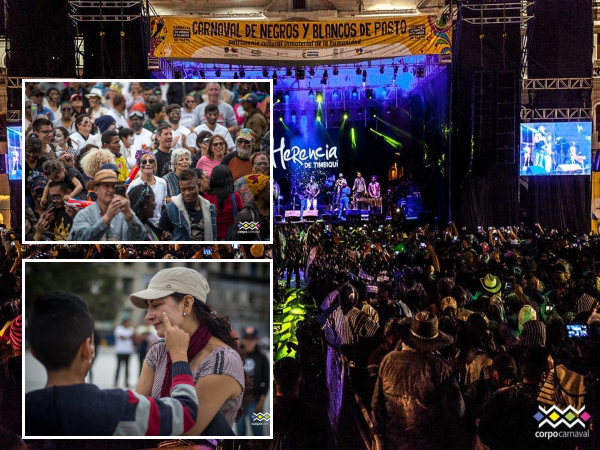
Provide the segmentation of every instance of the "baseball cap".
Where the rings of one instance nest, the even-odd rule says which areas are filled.
[[[137,110],[133,110],[135,111],[131,111],[129,115],[129,118],[136,117],[144,118],[144,114],[141,111]]]
[[[137,307],[141,309],[147,309],[148,306],[145,300],[151,300],[161,298],[176,293],[191,295],[200,301],[206,304],[206,298],[210,290],[207,280],[198,272],[192,269],[181,267],[160,270],[151,280],[147,289],[130,295],[130,301]]]
[[[38,178],[34,179],[32,187],[33,191],[37,190],[38,189],[44,189],[48,183],[49,179],[45,177],[36,177]]]
[[[71,102],[76,98],[78,98],[83,99],[82,95],[77,93],[73,94],[70,98],[70,102]]]
[[[38,89],[34,89],[31,94],[31,97],[37,96],[39,94],[44,94],[44,93],[41,89],[37,88]]]
[[[242,338],[249,337],[255,338],[258,339],[259,337],[258,331],[253,327],[251,326],[249,326],[245,328],[242,333]]]
[[[118,167],[115,164],[111,163],[105,163],[99,168],[99,172],[101,170],[112,170],[118,173],[119,171]]]
[[[259,102],[257,95],[254,93],[251,93],[247,94],[240,99],[240,102],[243,102],[247,101],[255,104]]]

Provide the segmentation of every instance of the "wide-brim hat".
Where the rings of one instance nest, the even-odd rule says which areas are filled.
[[[442,348],[453,343],[453,338],[439,330],[437,317],[429,311],[421,311],[416,314],[412,320],[411,326],[400,329],[402,342],[419,351],[431,352]]]
[[[87,98],[96,97],[103,98],[102,92],[100,89],[96,88],[92,88],[89,94],[85,94],[86,99]]]
[[[116,173],[112,170],[108,169],[100,170],[95,174],[95,179],[91,180],[86,183],[86,190],[92,190],[96,186],[101,183],[105,183],[124,184],[125,181],[119,181]]]
[[[486,277],[480,278],[481,286],[488,292],[494,294],[501,290],[501,284],[500,279],[496,276],[490,274],[484,275]]]

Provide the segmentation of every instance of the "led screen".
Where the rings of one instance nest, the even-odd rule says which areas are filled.
[[[555,175],[589,175],[591,171],[591,144],[592,122],[548,122],[544,123],[536,122],[534,123],[522,123],[520,129],[520,172],[522,176]]]

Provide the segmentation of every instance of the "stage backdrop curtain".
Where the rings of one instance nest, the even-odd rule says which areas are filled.
[[[532,224],[538,222],[545,228],[561,230],[568,229],[575,232],[588,232],[590,227],[590,215],[591,201],[589,176],[543,176],[539,177],[529,177],[530,216]]]
[[[467,175],[460,191],[461,195],[462,213],[461,224],[472,229],[480,225],[485,227],[492,226],[496,227],[514,225],[518,225],[518,168],[514,165],[498,165],[489,167],[486,175]]]

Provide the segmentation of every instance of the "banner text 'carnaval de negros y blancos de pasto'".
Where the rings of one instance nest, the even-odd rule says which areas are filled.
[[[255,60],[259,63],[266,60],[289,61],[316,61],[372,59],[429,54],[446,54],[450,52],[451,38],[450,22],[438,22],[436,16],[421,16],[363,20],[348,20],[293,22],[208,20],[171,16],[156,17],[151,21],[152,35],[151,43],[153,56],[174,59],[214,59],[229,60],[232,64],[236,60]]]

